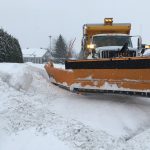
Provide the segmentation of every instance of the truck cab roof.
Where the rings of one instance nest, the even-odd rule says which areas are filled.
[[[126,34],[113,33],[109,33],[105,34],[99,34],[93,35],[94,37],[97,36],[126,36],[130,37],[130,35]]]

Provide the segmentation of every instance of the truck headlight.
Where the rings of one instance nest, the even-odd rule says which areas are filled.
[[[145,45],[145,49],[150,49],[150,45]]]
[[[87,47],[89,49],[94,49],[95,48],[95,44],[88,44]]]

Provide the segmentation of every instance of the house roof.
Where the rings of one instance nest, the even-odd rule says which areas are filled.
[[[40,57],[44,56],[47,51],[46,49],[42,49],[41,47],[41,49],[37,48],[28,48],[26,49],[22,49],[23,57]]]

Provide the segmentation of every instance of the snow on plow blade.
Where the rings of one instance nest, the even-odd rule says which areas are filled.
[[[119,94],[134,95],[150,97],[150,57],[136,57],[132,58],[113,58],[109,59],[89,60],[67,60],[65,64],[66,69],[55,68],[51,62],[45,65],[45,68],[47,72],[51,79],[51,82],[67,89],[74,92],[93,93],[110,93]]]

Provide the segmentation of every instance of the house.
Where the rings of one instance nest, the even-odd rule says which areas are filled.
[[[49,51],[49,50],[41,48],[40,49],[36,48],[25,48],[27,49],[22,49],[23,58],[24,62],[30,62],[42,64],[42,63],[46,62],[50,52]]]

